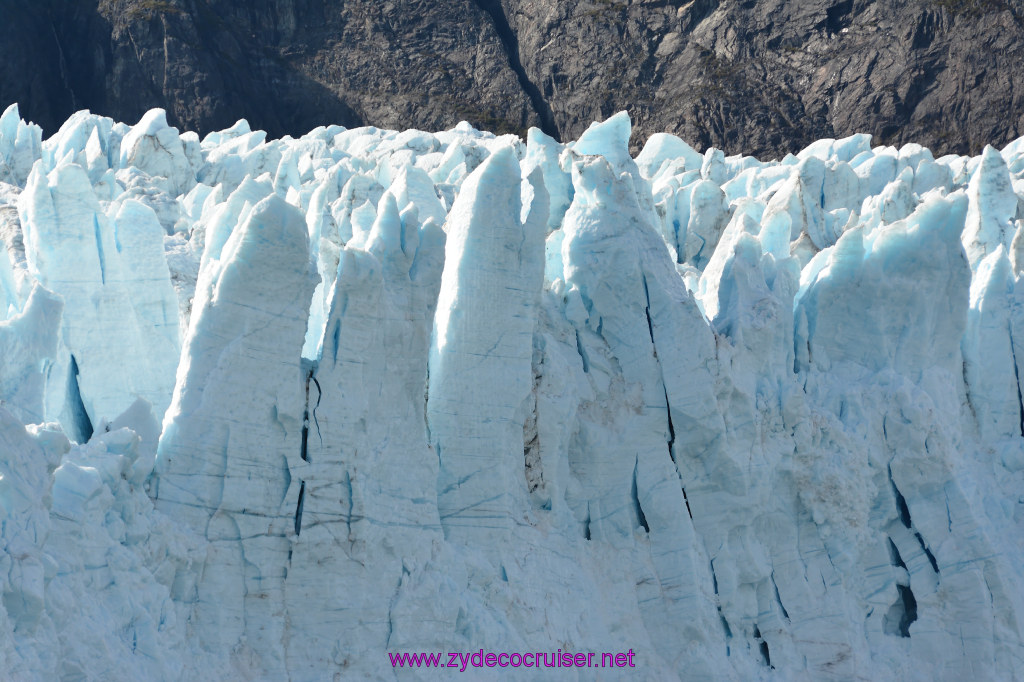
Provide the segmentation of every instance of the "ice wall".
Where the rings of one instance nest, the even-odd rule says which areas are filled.
[[[1018,679],[1024,664],[1020,488],[1024,485],[1022,217],[1024,145],[937,160],[921,146],[871,148],[868,135],[819,142],[778,162],[697,150],[672,135],[656,135],[631,159],[629,117],[620,113],[566,145],[533,130],[525,141],[460,126],[440,133],[321,127],[298,139],[269,140],[243,122],[202,139],[169,127],[158,109],[132,127],[80,111],[47,141],[11,107],[0,118],[0,441],[0,654],[12,679],[426,679],[438,671],[393,669],[386,652],[635,651],[636,670],[574,670],[578,679],[928,679]],[[563,679],[565,669],[470,669],[502,679]]]

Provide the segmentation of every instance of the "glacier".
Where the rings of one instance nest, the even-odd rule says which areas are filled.
[[[132,127],[82,110],[47,139],[11,105],[0,121],[0,529],[0,671],[10,680],[222,680],[436,679],[436,669],[393,666],[388,652],[459,652],[634,652],[636,669],[469,667],[473,679],[899,680],[1024,679],[1024,397],[1024,139],[973,157],[940,156],[918,145],[872,147],[870,134],[823,140],[778,161],[697,151],[672,134],[654,134],[635,158],[628,153],[632,124],[623,111],[563,144],[532,128],[525,140],[459,126],[437,133],[323,126],[301,137],[271,140],[244,121],[204,137],[176,130],[157,108]]]

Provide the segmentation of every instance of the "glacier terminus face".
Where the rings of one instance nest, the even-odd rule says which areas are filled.
[[[459,127],[436,133],[328,126],[274,141],[242,122],[203,138],[171,128],[159,109],[132,127],[82,110],[47,139],[11,105],[0,120],[0,677],[13,680],[265,680],[436,679],[438,671],[390,655],[440,652],[475,679],[896,680],[1024,679],[1024,139],[974,157],[940,157],[917,145],[872,147],[870,135],[824,140],[776,162],[695,149],[674,135],[654,134],[635,158],[629,154],[631,120],[620,112],[565,145],[532,128],[526,140]],[[596,668],[462,664],[474,653],[553,652],[594,655]],[[600,667],[601,652],[627,652],[632,667]]]

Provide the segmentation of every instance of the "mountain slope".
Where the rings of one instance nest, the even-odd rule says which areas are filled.
[[[403,2],[316,0],[257,0],[243,4],[217,0],[111,0],[22,4],[7,0],[0,3],[7,20],[0,29],[0,102],[20,102],[22,113],[51,131],[79,107],[123,120],[136,120],[151,106],[165,107],[171,124],[203,133],[228,126],[241,116],[273,135],[298,134],[326,121],[398,128],[444,129],[463,119],[490,130],[521,133],[535,125],[556,138],[572,139],[592,121],[628,109],[637,125],[634,150],[654,131],[674,132],[693,144],[768,157],[794,152],[816,139],[868,132],[887,145],[915,140],[939,153],[978,153],[984,143],[1003,144],[1024,132],[1021,110],[1024,73],[1024,4],[1019,0],[818,1],[604,0],[564,4],[537,0],[410,0]]]

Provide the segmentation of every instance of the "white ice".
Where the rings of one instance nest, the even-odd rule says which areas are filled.
[[[525,140],[459,126],[439,133],[331,126],[273,141],[243,121],[203,138],[177,130],[155,109],[133,127],[81,111],[47,139],[12,106],[0,118],[0,656],[10,679],[435,679],[438,671],[392,668],[387,652],[635,651],[636,669],[470,668],[474,679],[899,680],[1022,679],[1024,422],[1020,360],[1024,355],[1024,139],[974,157],[934,155],[919,145],[873,148],[867,134],[823,140],[777,162],[696,149],[675,136],[654,134],[633,159],[629,115],[619,113],[565,144],[532,129]]]

